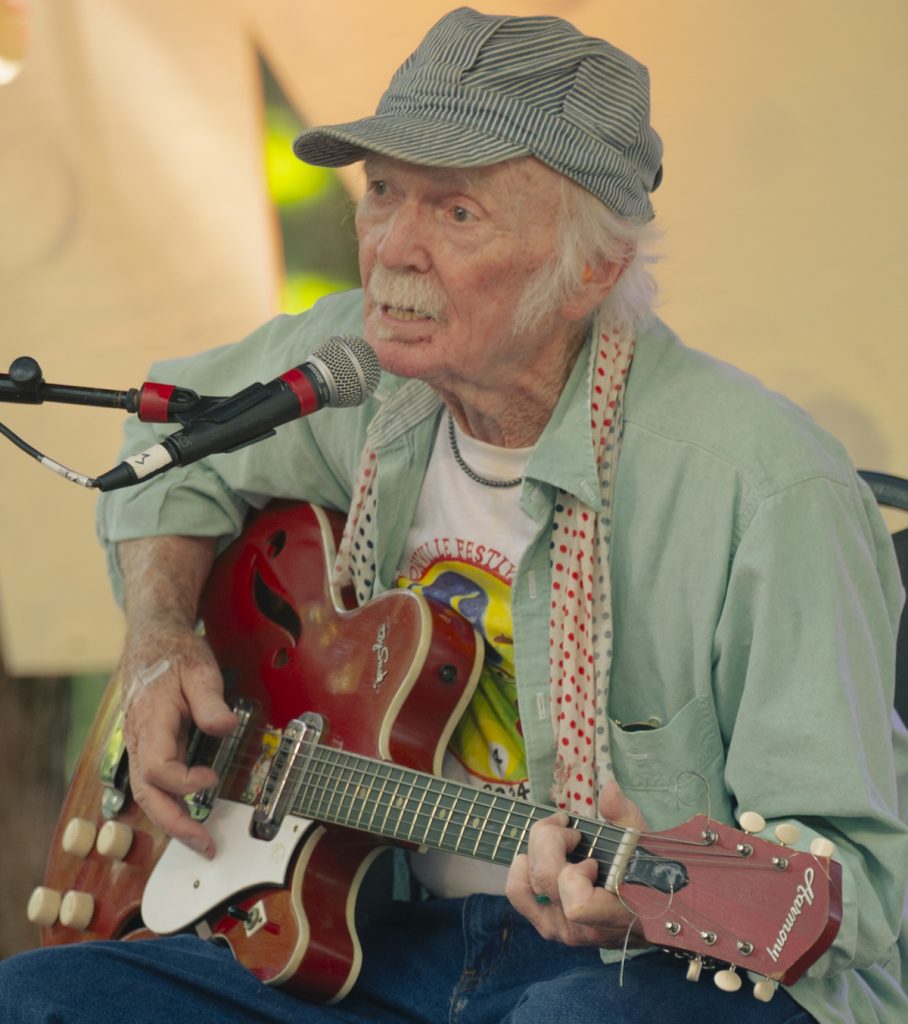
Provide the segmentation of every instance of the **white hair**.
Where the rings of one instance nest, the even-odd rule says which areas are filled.
[[[562,305],[571,295],[583,277],[586,268],[603,260],[626,265],[623,273],[598,308],[599,317],[620,327],[632,328],[651,313],[658,287],[648,267],[658,259],[652,248],[660,233],[652,222],[641,222],[619,217],[590,192],[569,179],[562,177],[557,247],[558,251],[554,259],[534,275],[528,284],[518,309],[515,330],[519,332]]]

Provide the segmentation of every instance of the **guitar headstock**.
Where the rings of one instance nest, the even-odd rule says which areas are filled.
[[[759,973],[771,982],[793,983],[825,952],[837,934],[841,918],[841,865],[829,858],[834,848],[826,839],[815,843],[812,853],[801,852],[722,824],[701,815],[676,828],[642,836],[634,857],[671,862],[682,867],[685,882],[672,893],[635,881],[632,871],[618,889],[622,901],[637,914],[645,936],[650,943],[690,955],[693,963],[688,976],[695,981],[701,966],[732,965],[716,974],[717,985],[732,990],[740,986],[736,968]],[[795,826],[782,826],[779,838],[785,843],[797,841]],[[745,817],[746,827],[763,828],[758,814]],[[768,998],[775,986],[756,991],[757,998]]]

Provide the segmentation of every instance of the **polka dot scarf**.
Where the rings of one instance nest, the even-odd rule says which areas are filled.
[[[364,449],[355,484],[351,507],[347,518],[334,569],[335,583],[345,583],[352,579],[358,604],[363,605],[372,596],[374,579],[377,570],[374,552],[374,526],[376,515],[375,477],[377,466],[376,451],[368,443]]]
[[[620,443],[624,389],[633,354],[633,335],[628,331],[603,329],[597,322],[591,335],[597,348],[591,361],[590,404],[592,438],[595,444],[602,508],[596,511],[575,495],[559,490],[556,500],[551,535],[550,654],[550,703],[556,747],[551,797],[556,807],[594,818],[598,788],[612,776],[606,709],[612,657],[612,621],[609,551],[611,532],[611,500]],[[353,581],[360,604],[371,597],[376,569],[374,546],[376,454],[372,444],[367,444],[361,459],[350,509],[335,568],[336,581]],[[397,419],[395,433],[410,426]],[[412,415],[425,415],[425,411],[410,406]]]
[[[556,807],[595,818],[598,788],[612,776],[606,708],[612,657],[612,621],[609,552],[611,533],[611,501],[621,435],[623,395],[633,352],[633,336],[628,332],[602,330],[597,323],[593,339],[597,346],[592,365],[591,398],[591,428],[596,450],[602,508],[597,513],[576,496],[561,491],[556,500],[551,537],[550,656],[550,684],[552,717],[556,746],[552,795]]]

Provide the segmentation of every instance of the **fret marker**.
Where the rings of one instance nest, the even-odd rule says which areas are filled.
[[[479,828],[480,824],[480,819],[474,817],[474,819],[472,819],[471,826],[474,828]]]
[[[437,817],[443,821],[447,816],[447,810],[443,808],[439,808],[437,812]]]

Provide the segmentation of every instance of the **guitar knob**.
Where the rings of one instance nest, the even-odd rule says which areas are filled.
[[[749,811],[745,811],[739,817],[739,823],[743,831],[751,834],[755,834],[763,831],[766,826],[765,818],[757,812]]]
[[[715,983],[722,991],[731,993],[737,991],[741,988],[742,982],[740,977],[734,969],[725,969],[716,972],[714,979]]]
[[[27,907],[27,919],[32,923],[44,927],[50,927],[57,921],[61,904],[61,894],[58,890],[43,886],[38,886],[33,891],[29,899]]]
[[[61,843],[62,848],[65,852],[80,858],[86,857],[94,845],[98,830],[95,824],[87,819],[76,817],[69,821],[64,832]]]
[[[63,897],[60,908],[59,919],[61,924],[78,931],[84,931],[90,923],[94,912],[94,898],[88,893],[70,890]]]
[[[798,827],[790,823],[782,823],[775,827],[774,833],[779,843],[784,846],[792,846],[799,840],[801,833]]]
[[[687,968],[686,977],[687,980],[693,982],[697,982],[700,978],[703,962],[701,958],[697,957],[690,961]]]
[[[115,821],[107,821],[98,833],[97,842],[97,850],[103,856],[115,860],[123,860],[131,848],[134,837],[133,829],[124,823]]]
[[[810,847],[810,851],[814,856],[830,858],[834,856],[836,849],[835,843],[825,837],[817,836],[811,842]]]
[[[767,978],[762,978],[754,984],[753,995],[756,999],[765,1003],[770,1001],[775,993],[777,986],[774,982]]]

